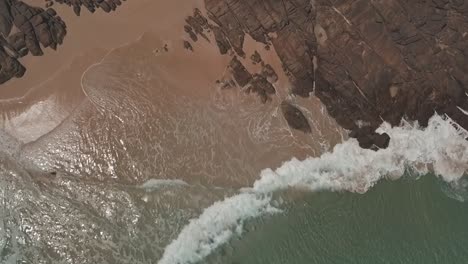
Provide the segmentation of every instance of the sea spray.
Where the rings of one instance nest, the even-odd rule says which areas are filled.
[[[225,243],[236,233],[240,234],[245,220],[278,211],[271,204],[271,193],[288,188],[301,188],[313,191],[321,190],[338,191],[346,191],[364,193],[381,179],[387,177],[397,178],[402,176],[406,169],[411,169],[420,174],[425,174],[432,168],[433,172],[447,182],[456,183],[468,170],[468,132],[460,127],[449,118],[436,115],[430,119],[427,128],[420,128],[417,123],[402,122],[402,126],[393,128],[385,122],[377,131],[388,133],[392,139],[388,148],[377,152],[360,148],[356,139],[350,139],[334,148],[332,152],[324,154],[317,158],[309,158],[303,161],[295,159],[285,163],[275,171],[268,169],[261,172],[260,179],[255,182],[252,188],[245,189],[239,194],[216,203],[203,211],[199,218],[193,220],[184,228],[179,236],[167,247],[159,264],[178,264],[195,263],[206,257],[216,248]]]
[[[227,198],[214,204],[206,209],[199,218],[191,220],[189,224],[183,229],[179,235],[177,240],[170,244],[165,250],[164,256],[159,263],[192,263],[200,261],[220,245],[224,244],[235,234],[242,234],[243,222],[248,219],[257,217],[265,213],[271,213],[280,211],[270,205],[271,197],[266,195],[261,195],[253,193],[240,193],[242,194]]]

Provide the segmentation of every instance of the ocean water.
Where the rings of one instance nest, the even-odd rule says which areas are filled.
[[[323,192],[305,195],[298,201],[287,205],[284,214],[254,220],[246,224],[246,231],[242,237],[234,239],[229,245],[223,246],[201,263],[276,264],[288,263],[307,264],[337,263],[422,263],[468,263],[468,227],[468,204],[460,199],[467,196],[466,190],[453,190],[444,182],[429,174],[417,180],[409,176],[397,181],[383,181],[365,194]]]

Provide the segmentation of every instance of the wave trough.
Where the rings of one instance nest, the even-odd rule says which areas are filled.
[[[244,189],[237,195],[216,203],[204,210],[199,218],[191,220],[174,241],[167,246],[159,264],[181,264],[196,263],[209,255],[214,249],[227,242],[233,235],[242,233],[242,227],[245,220],[280,211],[272,205],[272,193],[289,188],[298,188],[314,191],[324,190],[331,191],[344,191],[365,193],[380,180],[384,178],[396,179],[401,177],[406,170],[411,170],[420,175],[432,172],[447,182],[454,183],[461,179],[468,170],[468,132],[459,126],[448,117],[435,115],[430,119],[428,127],[422,128],[416,123],[403,122],[400,127],[392,127],[386,122],[376,131],[390,135],[391,141],[388,148],[377,152],[360,148],[356,139],[350,139],[336,146],[332,152],[326,153],[317,158],[311,158],[301,161],[294,159],[285,163],[276,170],[266,169],[261,172],[260,179],[255,182],[251,188]]]

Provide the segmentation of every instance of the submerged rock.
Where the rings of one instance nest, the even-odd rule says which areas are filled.
[[[285,101],[284,100],[281,104],[281,110],[285,119],[290,127],[297,130],[301,131],[305,133],[311,133],[311,128],[309,123],[307,119],[303,113],[296,107],[289,103]]]

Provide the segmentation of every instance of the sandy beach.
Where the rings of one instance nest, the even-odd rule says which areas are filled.
[[[290,95],[291,85],[281,69],[281,63],[274,49],[267,50],[264,45],[247,36],[244,46],[246,57],[239,59],[252,74],[261,70],[260,65],[252,63],[250,56],[257,50],[265,63],[272,65],[279,77],[275,84],[276,94],[265,104],[253,93],[247,94],[238,87],[222,89],[217,81],[229,77],[228,65],[233,55],[220,55],[212,32],[208,32],[208,40],[202,39],[192,43],[194,52],[185,49],[182,41],[191,39],[184,31],[185,18],[193,13],[195,7],[204,10],[201,1],[150,1],[127,1],[116,12],[108,14],[99,11],[91,15],[85,10],[77,18],[67,6],[53,5],[67,23],[68,34],[63,45],[56,51],[48,50],[43,57],[26,57],[22,61],[28,70],[24,78],[12,80],[3,87],[0,102],[4,118],[3,125],[6,131],[24,143],[22,156],[47,171],[62,170],[77,175],[104,180],[113,179],[126,182],[142,182],[151,178],[166,179],[177,179],[221,186],[244,186],[253,182],[262,168],[278,166],[292,155],[299,158],[320,154],[342,140],[342,132],[328,115],[318,99],[302,99]],[[279,105],[285,99],[300,108],[311,122],[312,134],[291,130],[282,116]]]

